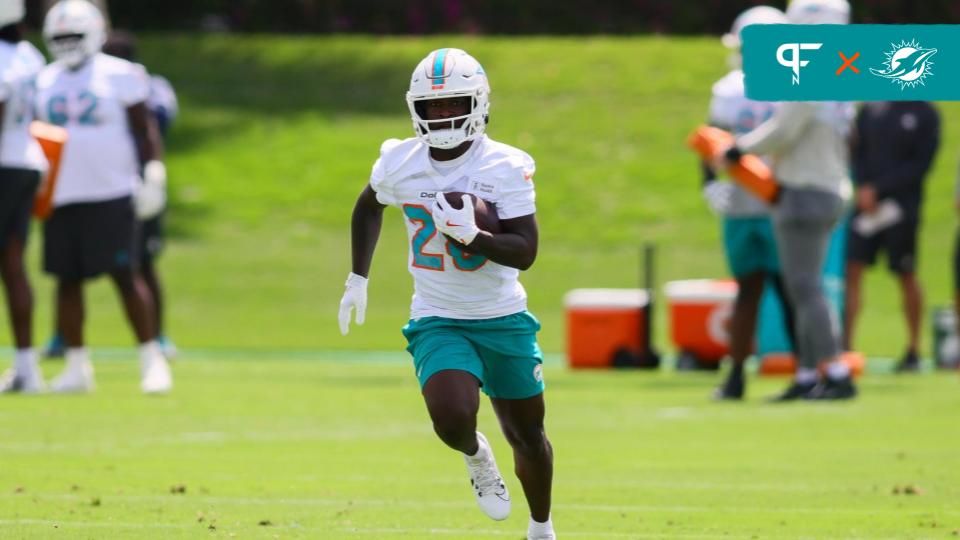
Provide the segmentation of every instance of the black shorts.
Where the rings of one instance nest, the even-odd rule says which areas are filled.
[[[138,264],[136,239],[138,227],[131,197],[87,203],[68,204],[56,208],[44,225],[44,270],[62,279],[87,279],[119,270],[136,268]]]
[[[889,270],[894,273],[901,274],[912,273],[916,271],[916,248],[919,223],[917,219],[907,219],[865,238],[861,235],[851,226],[849,232],[846,253],[847,262],[857,262],[870,266],[875,264],[879,251],[885,251]]]
[[[164,214],[159,215],[159,216],[140,222],[139,226],[138,241],[138,251],[143,265],[148,265],[162,252],[164,245],[163,224]]]
[[[24,245],[26,242],[35,194],[40,181],[40,173],[35,170],[0,167],[0,250],[4,249],[11,238],[16,238]]]

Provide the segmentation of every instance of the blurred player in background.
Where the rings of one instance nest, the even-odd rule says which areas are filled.
[[[960,340],[960,227],[958,227],[957,232],[954,252],[953,265],[954,280],[955,300],[955,318],[957,329],[956,335]],[[960,218],[960,174],[958,174],[955,196],[955,207]]]
[[[177,353],[176,346],[164,331],[164,316],[165,298],[157,267],[156,261],[164,247],[164,236],[163,223],[165,211],[158,215],[144,220],[139,225],[137,247],[140,258],[139,270],[152,294],[155,318],[158,330],[158,341],[166,357],[173,358]],[[161,135],[165,140],[169,129],[178,112],[178,105],[176,95],[172,86],[164,77],[155,74],[150,76],[150,93],[146,104],[155,119]],[[137,63],[137,46],[135,37],[128,32],[116,30],[111,32],[102,49],[102,53]],[[48,343],[45,354],[50,358],[64,355],[64,341],[61,333],[57,331]]]
[[[384,142],[367,186],[358,198],[352,218],[352,267],[340,307],[341,333],[347,334],[352,310],[359,325],[365,319],[367,280],[386,205],[395,206],[403,211],[410,243],[409,268],[415,287],[410,320],[404,331],[435,432],[448,446],[463,453],[477,501],[484,512],[495,520],[507,519],[511,500],[486,437],[476,430],[480,388],[489,396],[503,431],[514,452],[516,469],[531,511],[527,539],[550,540],[555,538],[550,517],[553,453],[544,429],[542,355],[536,340],[539,323],[526,309],[526,293],[518,280],[519,272],[532,266],[537,254],[538,230],[535,217],[534,160],[524,152],[484,136],[489,110],[489,83],[478,61],[460,49],[440,49],[429,54],[414,70],[407,98],[416,136],[402,141],[393,139]],[[464,195],[462,209],[454,209],[442,192],[467,192],[495,203],[503,234],[492,234],[477,227],[472,200]]]
[[[738,161],[742,154],[769,155],[773,159],[774,173],[782,188],[774,210],[773,219],[783,278],[794,311],[799,365],[794,382],[775,400],[786,401],[801,399],[833,400],[854,398],[856,391],[849,368],[840,358],[839,323],[830,308],[822,284],[821,273],[830,236],[843,211],[842,189],[847,182],[848,160],[847,143],[853,112],[849,104],[834,102],[788,102],[782,104],[771,118],[752,131],[737,138],[737,142],[726,154],[726,163]],[[846,0],[793,0],[786,9],[789,22],[795,24],[848,24],[851,8]],[[820,377],[817,367],[825,364],[825,377]]]
[[[149,78],[141,66],[100,53],[105,37],[104,20],[98,9],[85,0],[63,0],[50,9],[44,21],[43,38],[55,60],[37,78],[36,109],[41,119],[67,128],[70,143],[65,147],[58,184],[53,198],[54,210],[44,228],[44,269],[57,278],[57,324],[67,345],[65,369],[51,384],[57,392],[85,392],[94,389],[93,369],[83,338],[84,309],[83,282],[107,273],[113,280],[140,345],[141,387],[145,393],[161,393],[172,389],[170,369],[158,343],[149,290],[137,270],[136,234],[137,220],[158,215],[165,203],[166,170],[161,160],[162,142],[146,104],[149,94]],[[139,162],[144,161],[142,185]]]
[[[20,23],[25,13],[24,0],[0,0],[0,269],[16,350],[13,368],[0,378],[0,392],[17,391],[31,393],[42,391],[45,385],[37,365],[37,356],[32,344],[33,297],[24,262],[24,254],[35,193],[47,164],[38,144],[29,133],[29,125],[33,118],[32,105],[35,78],[45,64],[42,54],[28,42],[22,40]]]
[[[919,347],[923,307],[922,289],[916,274],[917,237],[921,219],[925,178],[931,167],[940,141],[940,123],[938,111],[929,102],[874,102],[866,104],[857,116],[851,163],[856,190],[856,211],[849,232],[847,247],[844,347],[852,351],[857,318],[863,303],[861,284],[864,271],[875,263],[879,250],[886,252],[888,270],[897,275],[901,290],[909,340],[907,349],[897,371],[916,371],[920,368]],[[893,205],[888,223],[875,230],[859,227],[861,217],[872,216],[879,217],[884,205]]]
[[[742,399],[745,388],[743,372],[744,361],[752,354],[759,307],[768,278],[773,284],[783,302],[788,331],[792,331],[791,311],[783,291],[777,249],[768,205],[733,182],[719,180],[714,170],[705,164],[704,196],[712,210],[722,217],[724,248],[729,268],[737,281],[738,289],[731,320],[730,337],[730,354],[732,366],[726,380],[714,393],[716,399]],[[748,133],[772,116],[777,107],[777,103],[753,101],[746,98],[740,52],[742,29],[753,24],[786,24],[786,15],[775,7],[759,6],[746,10],[735,19],[730,33],[723,36],[723,44],[733,50],[731,57],[733,69],[713,86],[709,123],[738,135]]]

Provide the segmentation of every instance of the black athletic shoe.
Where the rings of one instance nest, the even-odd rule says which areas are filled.
[[[912,351],[908,351],[904,356],[896,368],[896,373],[915,373],[920,371],[921,367],[918,355]]]
[[[818,385],[814,382],[808,383],[801,383],[794,381],[791,385],[780,394],[772,397],[768,400],[771,402],[784,402],[793,401],[806,398],[810,392]]]
[[[740,376],[731,374],[724,383],[716,388],[713,393],[713,399],[718,400],[742,400],[744,395],[745,383],[742,373]]]
[[[853,383],[852,378],[848,376],[841,379],[834,379],[826,378],[813,389],[806,397],[806,399],[813,400],[843,400],[852,399],[857,396],[857,391],[856,387]]]

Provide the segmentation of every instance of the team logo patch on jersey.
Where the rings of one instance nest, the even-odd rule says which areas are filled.
[[[536,381],[541,382],[543,381],[542,364],[539,364],[534,367],[533,372],[533,376]]]

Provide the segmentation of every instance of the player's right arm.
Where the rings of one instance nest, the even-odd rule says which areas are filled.
[[[351,241],[352,261],[351,270],[346,282],[346,289],[339,305],[338,321],[342,335],[346,335],[349,331],[351,312],[355,310],[355,320],[358,325],[364,324],[367,301],[367,290],[368,278],[373,256],[382,226],[383,210],[387,207],[377,199],[377,192],[368,184],[360,194],[354,206],[351,223]]]
[[[368,277],[373,255],[379,238],[383,220],[383,212],[386,206],[377,200],[377,194],[368,184],[358,197],[353,211],[351,225],[352,253],[352,273],[365,278]]]

